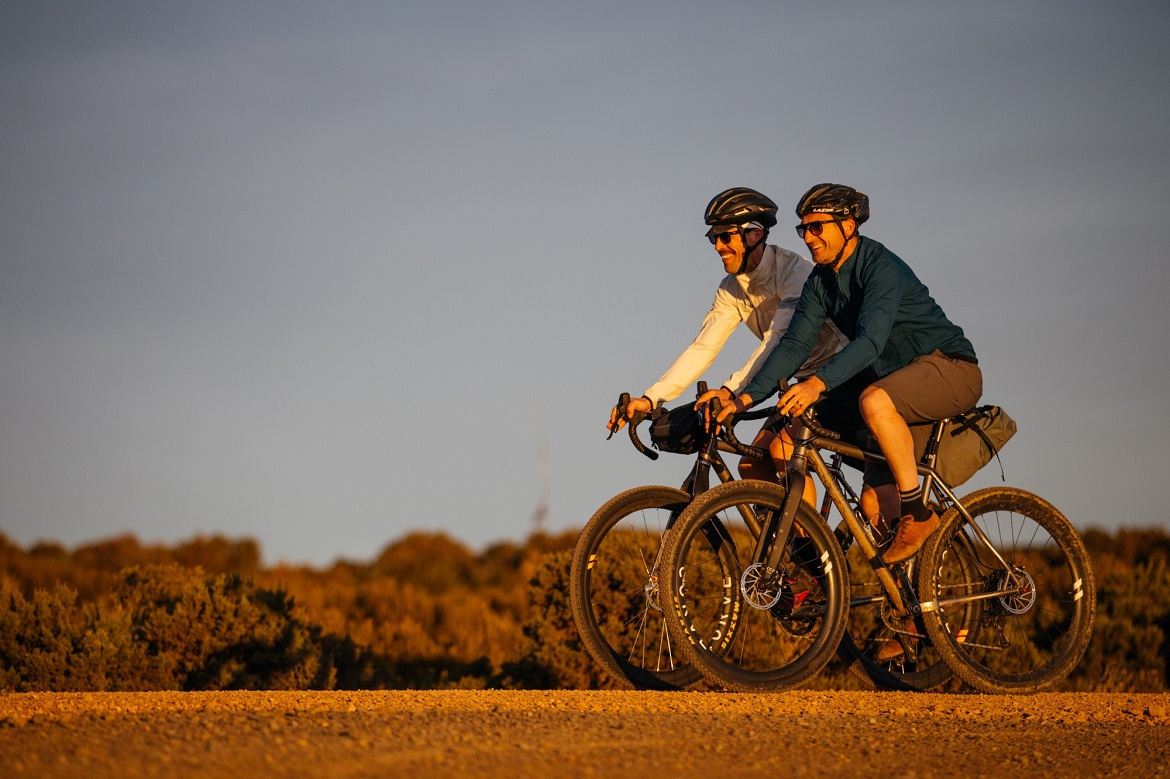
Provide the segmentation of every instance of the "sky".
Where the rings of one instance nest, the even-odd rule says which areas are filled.
[[[1020,426],[1001,456],[1007,483],[1043,494],[1079,528],[1169,527],[1161,488],[1170,480],[1169,358],[1161,316],[1170,287],[1165,231],[1170,159],[1170,5],[1163,2],[643,2],[157,2],[9,0],[0,19],[0,533],[22,545],[54,540],[70,547],[127,532],[155,544],[214,534],[257,539],[267,564],[367,560],[410,531],[444,532],[474,548],[527,538],[546,499],[545,531],[578,529],[609,496],[639,484],[680,484],[691,461],[669,454],[652,463],[603,426],[620,391],[642,394],[695,335],[723,274],[701,219],[709,198],[729,186],[755,187],[782,205],[770,242],[808,254],[792,229],[798,197],[816,182],[844,182],[869,194],[873,216],[862,230],[906,260],[976,347],[984,374],[984,401],[1004,406]],[[742,327],[705,378],[717,386],[748,357],[754,338]],[[993,464],[963,489],[1001,481]]]

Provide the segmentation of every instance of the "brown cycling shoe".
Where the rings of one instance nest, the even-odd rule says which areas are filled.
[[[882,663],[889,662],[903,656],[906,652],[902,642],[906,641],[908,646],[913,647],[917,644],[918,638],[912,635],[905,634],[897,636],[893,636],[878,652],[875,658],[878,662]]]
[[[917,553],[929,536],[939,528],[940,522],[938,515],[931,510],[929,519],[921,521],[915,521],[912,515],[906,515],[901,518],[898,524],[895,537],[893,541],[883,554],[881,560],[887,565],[904,561]]]
[[[877,654],[875,659],[879,662],[883,663],[891,661],[905,654],[905,651],[899,639],[895,637],[889,640],[881,649]]]

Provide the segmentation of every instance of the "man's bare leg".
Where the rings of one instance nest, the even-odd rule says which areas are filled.
[[[896,537],[883,555],[882,560],[888,564],[904,561],[916,554],[926,540],[939,526],[938,516],[927,507],[925,497],[921,494],[914,454],[914,442],[908,426],[896,409],[892,400],[883,388],[871,386],[862,391],[860,402],[862,415],[886,458],[899,492],[901,517]]]

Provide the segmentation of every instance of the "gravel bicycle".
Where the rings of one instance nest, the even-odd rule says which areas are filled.
[[[696,452],[695,463],[680,488],[661,485],[639,486],[618,494],[599,508],[584,527],[576,544],[570,572],[570,598],[574,619],[583,645],[592,658],[616,680],[640,688],[665,690],[683,688],[702,678],[698,672],[678,658],[664,620],[659,591],[659,559],[662,537],[696,495],[709,490],[712,471],[722,484],[735,479],[720,453],[733,450],[715,436],[708,433]],[[659,456],[639,439],[637,428],[648,416],[638,413],[627,419],[631,444],[652,461]],[[622,415],[627,416],[628,393],[622,393],[617,404]],[[743,420],[772,416],[767,412],[741,415]],[[706,391],[705,383],[699,382],[698,396]]]
[[[649,689],[679,689],[700,680],[701,674],[677,653],[665,622],[660,589],[660,559],[662,538],[696,496],[709,490],[712,470],[723,485],[735,481],[720,452],[731,452],[760,458],[769,456],[767,452],[738,442],[730,425],[723,432],[734,444],[708,433],[696,453],[695,464],[680,488],[658,485],[635,487],[614,497],[598,509],[580,533],[570,572],[570,601],[579,636],[588,654],[614,678],[623,683]],[[854,674],[876,687],[888,689],[927,689],[951,678],[949,668],[929,653],[915,654],[913,664],[901,659],[882,663],[873,660],[873,641],[867,655],[850,636],[872,634],[873,613],[857,605],[850,613],[850,632],[841,643],[842,658]],[[856,505],[857,498],[844,476],[841,455],[834,455],[827,465],[834,485]],[[858,593],[877,588],[867,566],[854,563],[849,569],[860,575],[852,585]],[[636,449],[654,460],[658,456],[640,441],[637,430],[646,415],[637,415],[629,422],[629,435]],[[761,409],[737,416],[731,425],[745,420],[775,417],[776,409]],[[820,510],[827,519],[833,504],[827,494]],[[629,396],[623,393],[618,404],[624,415]],[[842,543],[847,552],[856,555],[849,543]],[[699,383],[698,394],[705,392],[705,384]]]
[[[933,468],[946,421],[935,422],[919,472],[925,490],[942,510],[942,524],[917,557],[890,567],[880,561],[879,540],[820,455],[821,450],[871,462],[884,462],[882,455],[846,443],[816,423],[814,410],[804,412],[783,485],[743,481],[721,485],[694,499],[664,540],[661,591],[676,619],[666,621],[679,656],[720,687],[741,691],[782,690],[803,682],[825,666],[840,641],[869,673],[916,690],[944,682],[951,672],[983,692],[1032,692],[1052,687],[1073,669],[1087,647],[1095,611],[1095,590],[1087,552],[1066,519],[1050,504],[1023,490],[1000,488],[978,491],[960,501]],[[801,498],[809,465],[844,518],[836,533]],[[846,560],[850,545],[857,550]]]

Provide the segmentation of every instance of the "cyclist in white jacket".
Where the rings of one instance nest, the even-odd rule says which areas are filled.
[[[709,368],[738,324],[744,323],[761,342],[744,365],[717,389],[706,393],[701,403],[717,395],[725,404],[737,396],[752,378],[787,329],[805,281],[814,267],[810,260],[784,248],[766,244],[769,229],[776,224],[777,204],[762,194],[749,188],[733,188],[716,195],[706,207],[707,237],[719,253],[726,273],[717,290],[713,304],[703,321],[699,334],[663,375],[638,398],[630,400],[627,413],[649,413],[657,404],[677,398]],[[844,346],[847,339],[828,321],[819,335],[813,352],[796,375],[802,378],[809,376]],[[775,481],[777,472],[771,458],[759,460],[744,457],[738,464],[741,477]],[[777,433],[765,427],[757,436],[753,444],[766,450]],[[626,422],[615,405],[607,427],[618,431]],[[841,419],[839,424],[851,428],[862,421]]]

